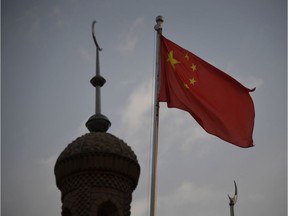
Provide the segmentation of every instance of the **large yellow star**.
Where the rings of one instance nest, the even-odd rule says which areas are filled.
[[[173,50],[172,50],[168,53],[168,57],[167,61],[170,62],[170,63],[174,70],[175,70],[175,64],[181,63],[173,57]]]

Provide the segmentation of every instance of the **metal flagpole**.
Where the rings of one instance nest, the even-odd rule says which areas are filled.
[[[159,104],[158,99],[159,85],[160,63],[160,37],[162,33],[162,24],[164,21],[162,16],[157,16],[156,19],[156,23],[157,23],[154,28],[157,32],[156,47],[156,56],[155,77],[154,94],[153,127],[153,137],[152,158],[151,183],[150,204],[150,216],[155,216],[156,214],[157,198],[156,191],[157,193],[157,175],[158,153],[158,137],[159,115]]]

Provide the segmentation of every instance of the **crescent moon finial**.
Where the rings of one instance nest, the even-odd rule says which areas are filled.
[[[228,195],[230,201],[229,205],[235,205],[237,201],[238,195],[237,187],[236,182],[234,179],[235,193],[233,197],[231,197]]]
[[[96,22],[95,19],[92,23],[92,35],[94,42],[96,46],[99,51],[102,51],[102,48],[100,48],[99,44],[98,44],[96,39],[95,26]]]

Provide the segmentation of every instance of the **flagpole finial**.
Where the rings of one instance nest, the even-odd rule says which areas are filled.
[[[157,31],[161,31],[162,29],[162,25],[164,21],[164,17],[162,16],[157,16],[156,19],[156,23],[157,23],[154,27],[155,30]]]

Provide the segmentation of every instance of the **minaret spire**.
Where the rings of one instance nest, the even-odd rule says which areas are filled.
[[[131,210],[132,193],[137,186],[141,169],[135,154],[129,145],[122,140],[110,133],[106,132],[111,124],[107,117],[101,114],[100,89],[105,84],[105,79],[100,76],[99,55],[100,48],[95,37],[94,28],[96,21],[92,22],[92,34],[94,42],[96,46],[96,76],[92,78],[90,82],[96,89],[96,97],[95,114],[89,118],[86,125],[90,132],[83,135],[77,138],[73,141],[62,151],[57,160],[54,169],[57,187],[61,192],[62,212],[61,216],[86,216],[90,215],[101,216],[131,216]]]
[[[107,117],[102,114],[101,113],[101,87],[105,84],[106,80],[100,75],[100,71],[99,52],[103,50],[102,49],[97,42],[95,32],[95,27],[96,21],[92,21],[92,35],[96,49],[96,76],[93,77],[90,81],[92,85],[96,88],[96,92],[95,99],[96,100],[95,105],[95,114],[89,118],[87,122],[86,121],[86,126],[90,132],[106,132],[109,128],[111,125],[111,123]]]

